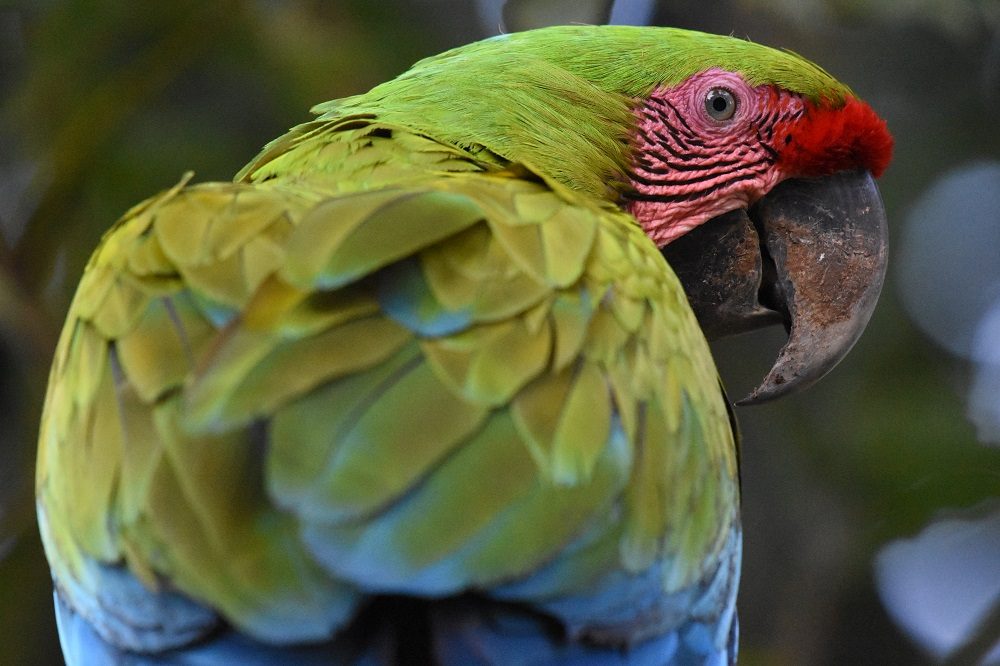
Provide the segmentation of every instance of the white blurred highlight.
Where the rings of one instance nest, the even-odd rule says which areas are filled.
[[[990,609],[1000,601],[1000,504],[993,503],[989,511],[974,510],[975,516],[950,518],[934,521],[914,538],[894,541],[880,551],[875,563],[876,583],[883,602],[892,617],[925,651],[942,660],[971,639],[971,634]],[[1000,641],[993,646],[983,664],[1000,664]]]

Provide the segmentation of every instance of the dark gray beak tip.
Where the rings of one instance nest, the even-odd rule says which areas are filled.
[[[767,376],[739,405],[759,404],[807,387],[819,380],[845,357],[867,326],[881,290],[887,266],[887,221],[880,195],[870,172],[841,172],[822,179],[785,181],[759,202],[751,212],[775,269],[777,292],[790,322],[789,338]]]

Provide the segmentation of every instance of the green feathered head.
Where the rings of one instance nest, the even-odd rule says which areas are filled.
[[[855,98],[851,90],[814,64],[797,55],[736,38],[669,28],[610,26],[562,26],[500,36],[463,46],[419,62],[404,74],[361,95],[320,105],[315,110],[328,118],[357,113],[375,113],[381,120],[413,127],[437,139],[465,147],[483,147],[507,159],[523,163],[576,189],[625,204],[637,186],[633,168],[643,155],[636,138],[651,96],[666,95],[694,77],[710,72],[729,76],[715,87],[710,79],[684,98],[686,107],[671,99],[681,118],[671,120],[681,131],[691,130],[692,145],[720,135],[720,125],[692,122],[691,114],[704,114],[704,99],[688,99],[718,88],[734,94],[740,132],[725,138],[730,145],[746,140],[747,130],[770,129],[767,149],[784,155],[784,169],[776,170],[743,196],[750,199],[783,178],[860,166],[878,172],[884,167],[891,143],[881,121],[864,104],[847,104]],[[814,119],[827,113],[812,129],[802,122],[804,115]],[[777,145],[771,139],[792,136],[787,144]],[[850,109],[831,123],[830,113]],[[771,113],[777,114],[771,127],[764,128]]]

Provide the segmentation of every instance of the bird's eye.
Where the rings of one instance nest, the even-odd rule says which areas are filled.
[[[737,101],[734,95],[728,90],[724,88],[713,88],[706,94],[705,103],[706,110],[709,116],[717,121],[726,121],[733,117],[736,111],[737,105]]]

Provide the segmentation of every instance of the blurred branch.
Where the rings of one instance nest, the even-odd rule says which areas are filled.
[[[990,23],[992,34],[989,45],[984,54],[981,81],[984,94],[995,103],[1000,97],[1000,64],[1000,10],[998,10],[994,19]]]
[[[613,0],[508,0],[503,4],[502,13],[504,27],[510,31],[519,31],[551,25],[567,24],[571,23],[598,24],[606,23],[611,13]]]

